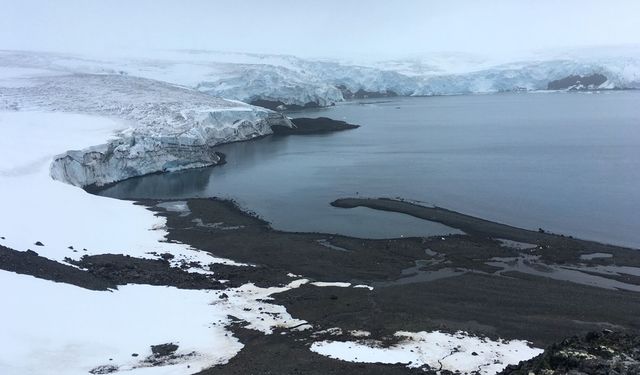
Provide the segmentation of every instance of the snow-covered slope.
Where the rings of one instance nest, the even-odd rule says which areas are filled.
[[[259,55],[193,51],[165,52],[154,52],[152,57],[125,57],[91,58],[84,56],[40,52],[0,51],[0,70],[15,67],[44,70],[63,73],[115,74],[147,78],[197,89],[211,95],[249,102],[259,99],[279,101],[302,106],[311,102],[323,106],[343,100],[341,93],[335,86],[317,79],[313,71],[306,71],[300,67],[300,59],[287,56],[263,56]],[[3,81],[0,75],[0,86]]]
[[[607,77],[606,82],[594,89],[629,88],[640,88],[640,52],[636,49],[614,49],[599,53],[560,53],[531,55],[516,61],[489,59],[458,54],[443,54],[417,59],[361,63],[303,59],[291,56],[264,55],[202,51],[152,51],[145,55],[102,58],[45,53],[6,51],[0,52],[0,69],[16,67],[65,73],[118,74],[152,79],[190,87],[214,96],[250,102],[260,99],[292,105],[304,106],[309,103],[324,106],[344,100],[343,92],[336,86],[343,86],[351,92],[362,90],[373,94],[391,92],[400,95],[438,95],[499,92],[503,91],[546,90],[549,82],[574,75],[602,74]]]
[[[218,144],[249,139],[270,134],[272,125],[292,126],[289,120],[280,114],[244,103],[217,98],[192,90],[153,80],[116,74],[83,74],[63,74],[25,78],[23,74],[13,78],[9,87],[0,87],[0,110],[71,112],[112,117],[124,120],[122,129],[115,133],[113,139],[104,144],[86,145],[90,147],[68,152],[56,158],[51,168],[51,175],[55,178],[78,186],[101,185],[149,173],[213,165],[221,160],[211,147]]]

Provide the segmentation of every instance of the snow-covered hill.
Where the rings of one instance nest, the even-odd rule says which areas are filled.
[[[425,58],[362,63],[303,59],[291,56],[264,55],[202,51],[157,51],[126,56],[92,57],[59,54],[7,51],[0,52],[0,69],[30,69],[35,73],[42,70],[63,73],[118,74],[153,79],[188,87],[212,95],[247,102],[264,100],[298,106],[313,105],[325,106],[345,99],[344,88],[353,93],[362,90],[362,96],[389,93],[408,96],[439,95],[517,91],[546,90],[550,82],[571,76],[601,74],[608,79],[592,89],[640,88],[640,53],[635,49],[613,49],[598,53],[557,53],[525,57],[516,61],[488,59],[457,54],[443,54]]]

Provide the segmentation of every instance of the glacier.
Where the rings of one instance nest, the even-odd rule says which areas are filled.
[[[153,51],[124,56],[94,57],[54,53],[14,51],[0,51],[0,70],[18,67],[38,71],[50,71],[59,74],[75,73],[121,75],[152,79],[191,88],[210,95],[249,103],[263,100],[291,106],[328,106],[345,100],[345,94],[338,85],[351,92],[392,93],[403,96],[446,95],[546,90],[549,82],[576,75],[585,76],[602,73],[608,80],[592,89],[640,89],[640,48],[606,50],[601,53],[556,53],[530,55],[519,59],[492,60],[458,54],[447,54],[421,58],[371,62],[304,59],[285,55],[266,55],[209,51]],[[0,73],[0,86],[15,83],[3,79]]]
[[[127,126],[119,129],[107,143],[93,146],[79,150],[71,150],[54,158],[50,173],[53,178],[81,187],[98,186],[145,174],[214,165],[221,162],[221,155],[214,151],[213,146],[223,143],[246,140],[272,134],[271,125],[293,127],[289,119],[278,113],[243,103],[214,97],[194,90],[166,83],[143,78],[115,74],[91,74],[82,73],[47,76],[36,76],[25,81],[29,84],[19,85],[14,81],[10,87],[0,86],[0,110],[39,111],[64,112],[95,115],[122,119]]]

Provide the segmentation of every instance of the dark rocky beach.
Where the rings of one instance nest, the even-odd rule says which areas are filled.
[[[286,292],[277,298],[293,315],[316,323],[326,321],[323,325],[377,332],[381,335],[388,335],[398,330],[443,329],[468,331],[489,336],[507,338],[525,338],[540,346],[546,346],[567,336],[605,328],[640,329],[640,319],[631,311],[640,311],[640,295],[634,292],[607,287],[607,280],[618,279],[615,275],[601,274],[602,287],[514,271],[503,272],[499,266],[489,264],[492,258],[526,256],[536,252],[540,255],[539,268],[589,263],[593,265],[640,266],[635,250],[507,227],[510,231],[522,231],[527,237],[511,237],[536,243],[535,249],[520,249],[504,246],[485,230],[484,226],[500,225],[479,219],[477,224],[464,228],[473,234],[442,237],[371,240],[316,233],[290,233],[272,230],[266,222],[241,211],[231,202],[212,199],[189,200],[191,216],[178,216],[166,212],[171,240],[187,243],[222,257],[258,265],[247,273],[235,268],[222,270],[225,277],[238,282],[251,281],[266,285],[282,282],[289,271],[319,281],[341,281],[375,286],[373,290],[306,286]],[[193,225],[192,214],[206,223],[222,223],[239,229],[227,230]],[[580,260],[580,255],[606,251],[614,256],[586,261]],[[624,281],[631,287],[640,285],[639,278],[629,277]],[[407,203],[387,200],[383,203]],[[502,239],[508,233],[500,233]]]
[[[290,281],[290,272],[317,281],[341,281],[374,286],[372,290],[364,288],[319,287],[307,285],[276,295],[274,303],[285,305],[293,317],[306,320],[319,329],[338,327],[344,331],[363,330],[371,332],[372,338],[390,342],[395,331],[441,330],[448,332],[463,330],[472,334],[496,338],[529,340],[538,347],[546,347],[572,336],[607,330],[631,334],[640,331],[640,293],[610,287],[607,281],[619,281],[631,287],[640,286],[640,278],[598,273],[601,285],[587,285],[581,280],[559,280],[554,278],[554,267],[638,267],[640,263],[635,250],[502,225],[439,208],[424,207],[408,202],[384,199],[342,199],[332,204],[343,207],[363,206],[400,212],[436,221],[464,230],[468,234],[439,237],[373,240],[318,233],[291,233],[274,230],[263,220],[239,209],[232,201],[213,199],[187,200],[189,211],[187,215],[165,210],[155,201],[139,202],[167,219],[168,240],[185,243],[219,256],[254,266],[196,265],[214,271],[218,279],[230,280],[224,286],[207,275],[187,273],[169,265],[166,259],[146,260],[116,255],[86,257],[76,264],[80,269],[41,258],[34,252],[26,253],[0,248],[1,268],[92,289],[102,290],[129,283],[175,286],[179,288],[226,288],[250,282],[265,286],[280,285]],[[412,373],[404,365],[359,364],[332,360],[309,351],[310,339],[305,333],[263,335],[244,328],[240,322],[233,331],[246,346],[230,363],[203,373]],[[529,261],[532,267],[546,270],[547,277],[515,270],[506,271],[492,262],[497,258],[532,257],[539,257]],[[585,254],[608,253],[610,257],[585,260]],[[341,336],[326,336],[335,340]]]
[[[499,267],[487,264],[491,258],[540,255],[540,262],[535,267],[569,267],[576,264],[623,266],[640,266],[636,251],[542,232],[523,230],[438,208],[434,209],[394,200],[340,200],[333,204],[345,206],[360,204],[422,216],[464,230],[469,234],[444,237],[371,240],[316,233],[288,233],[271,229],[267,222],[239,210],[232,202],[213,199],[188,200],[191,216],[180,216],[165,212],[170,230],[170,239],[191,244],[220,256],[257,265],[244,271],[236,268],[215,266],[215,272],[238,283],[249,281],[266,285],[285,282],[288,271],[319,281],[341,281],[374,286],[374,290],[306,285],[276,296],[276,303],[284,305],[293,316],[306,320],[321,328],[339,327],[343,330],[367,330],[376,338],[387,339],[396,331],[440,330],[452,332],[459,330],[494,338],[525,338],[540,347],[547,347],[572,336],[607,330],[638,333],[640,320],[635,312],[640,311],[640,293],[606,287],[606,279],[619,279],[613,275],[602,275],[603,286],[585,285],[579,280],[562,280],[516,271],[501,272]],[[284,335],[261,336],[238,327],[236,332],[248,346],[231,363],[211,373],[304,373],[411,373],[403,366],[359,364],[328,360],[306,350],[308,343],[303,337]],[[533,243],[535,248],[520,249],[505,246],[495,238]],[[239,229],[228,230],[194,226],[192,214],[204,223],[219,223]],[[580,258],[596,252],[607,252],[611,258],[595,258],[586,262]],[[623,280],[630,285],[640,285],[638,277],[628,277]]]

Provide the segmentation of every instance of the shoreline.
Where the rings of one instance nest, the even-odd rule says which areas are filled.
[[[601,267],[636,268],[640,263],[635,250],[607,247],[614,256],[608,258],[580,259],[580,255],[593,254],[588,241],[557,236],[557,242],[550,241],[535,250],[510,248],[480,233],[439,237],[374,240],[319,233],[292,233],[274,230],[264,221],[244,212],[232,202],[214,199],[187,199],[191,215],[182,217],[168,212],[157,212],[167,218],[168,239],[186,243],[219,256],[262,266],[252,270],[251,281],[267,284],[281,282],[285,277],[284,270],[318,281],[335,281],[374,285],[373,291],[344,288],[299,288],[275,299],[295,315],[309,321],[317,321],[320,316],[345,316],[346,312],[321,305],[333,295],[347,299],[352,307],[366,302],[370,293],[384,295],[385,305],[403,295],[414,302],[403,301],[404,308],[388,305],[405,315],[410,311],[416,321],[408,324],[411,329],[440,327],[442,322],[450,329],[461,329],[485,335],[494,335],[501,332],[500,337],[531,339],[535,344],[546,345],[564,337],[612,326],[640,329],[640,319],[628,316],[628,311],[640,311],[640,294],[609,287],[608,282],[615,279],[616,275],[602,272]],[[548,306],[550,318],[533,324],[502,325],[500,309],[507,309],[526,320],[527,310],[536,310],[536,300],[555,305]],[[389,331],[389,327],[408,329],[404,324],[391,316],[383,320],[365,315],[348,319],[352,329]],[[462,304],[467,298],[480,302],[468,288],[474,284],[475,293],[489,292],[476,313],[459,311],[442,314],[450,309],[459,310],[447,301],[442,308],[422,305],[427,300],[456,300]],[[540,256],[538,261],[528,260],[532,268],[547,267],[542,274],[527,273],[523,270],[503,270],[491,260],[502,258],[530,257]],[[591,271],[600,270],[594,280],[601,278],[602,285],[586,283],[581,280],[564,280],[551,277],[555,271],[572,266],[572,262],[585,265],[585,269],[573,270],[578,275]],[[600,298],[610,298],[628,306],[582,313],[581,322],[569,320],[575,306],[582,305],[597,310]],[[222,222],[233,230],[194,225],[193,216],[201,219],[203,224]],[[640,279],[628,274],[624,281],[633,289],[640,285]],[[571,242],[569,256],[554,253]],[[570,306],[565,306],[565,292],[577,300]],[[322,241],[349,251],[338,251],[317,241]],[[440,318],[428,317],[433,307]],[[513,303],[509,306],[500,305],[506,299]],[[548,332],[540,324],[549,326]],[[388,294],[393,289],[398,295]]]
[[[223,152],[215,151],[217,147],[237,143],[254,141],[260,139],[268,137],[280,137],[300,135],[305,135],[324,134],[333,132],[357,129],[361,126],[352,124],[343,121],[330,119],[325,117],[311,118],[300,117],[298,118],[290,118],[296,128],[289,128],[278,125],[271,125],[272,133],[258,136],[251,138],[232,141],[215,145],[210,147],[214,153],[219,159],[216,163],[197,167],[192,167],[175,171],[163,170],[130,177],[120,180],[99,185],[95,184],[86,185],[80,188],[91,194],[98,195],[100,192],[116,185],[124,181],[140,178],[151,175],[158,175],[162,174],[221,166],[227,163],[226,156]],[[126,200],[136,200],[134,199],[125,199]]]
[[[412,216],[420,219],[437,222],[463,231],[469,234],[484,234],[494,237],[499,237],[516,241],[527,242],[543,242],[562,240],[568,242],[579,242],[599,249],[626,250],[640,251],[640,249],[616,245],[598,241],[581,239],[568,235],[553,233],[540,228],[536,231],[522,228],[469,215],[437,206],[425,206],[403,199],[381,198],[339,198],[330,203],[333,207],[346,208],[365,207],[376,210],[400,213]]]
[[[640,334],[640,320],[629,311],[640,311],[640,293],[585,284],[517,271],[499,272],[496,266],[483,261],[498,257],[531,256],[531,249],[509,248],[477,231],[472,234],[441,237],[374,240],[319,233],[294,233],[275,230],[265,221],[242,210],[233,201],[210,199],[186,199],[190,214],[183,216],[157,211],[167,218],[169,239],[187,243],[219,256],[253,264],[253,268],[241,270],[216,265],[212,270],[223,277],[241,283],[249,281],[264,285],[284,282],[287,272],[301,275],[316,281],[339,281],[343,283],[373,285],[372,289],[334,286],[318,287],[309,284],[274,295],[274,303],[283,305],[292,316],[309,322],[319,329],[342,328],[339,336],[329,336],[329,340],[349,340],[348,332],[369,331],[369,339],[387,340],[397,331],[441,330],[445,332],[463,331],[491,339],[527,339],[538,347],[547,347],[568,337],[594,331],[610,330]],[[257,372],[298,368],[310,373],[323,374],[350,364],[346,362],[325,362],[302,350],[310,342],[300,337],[293,340],[287,336],[259,337],[241,330],[247,348],[225,366],[218,366],[207,373],[239,374],[242,369]],[[616,248],[612,258],[595,258],[586,262],[596,267],[610,265],[630,267],[639,263],[626,257],[638,255],[634,249]],[[536,266],[563,269],[571,264],[561,256],[557,263],[548,258]],[[587,255],[590,242],[548,234],[559,241],[575,241]],[[272,363],[269,359],[295,353],[297,359],[281,365]],[[364,373],[380,371],[392,373],[399,367],[381,368],[368,364]],[[548,248],[536,249],[551,253],[559,246],[551,241]],[[278,353],[260,346],[266,342],[276,347]],[[640,285],[640,278],[631,278],[625,281]],[[193,217],[203,220],[200,225],[193,226]],[[572,254],[580,258],[580,252],[574,247]],[[431,273],[437,277],[414,277]],[[318,241],[326,241],[331,247],[324,246]],[[244,363],[248,357],[254,359],[248,364]],[[348,251],[336,251],[334,246]],[[603,307],[603,299],[610,303]]]

